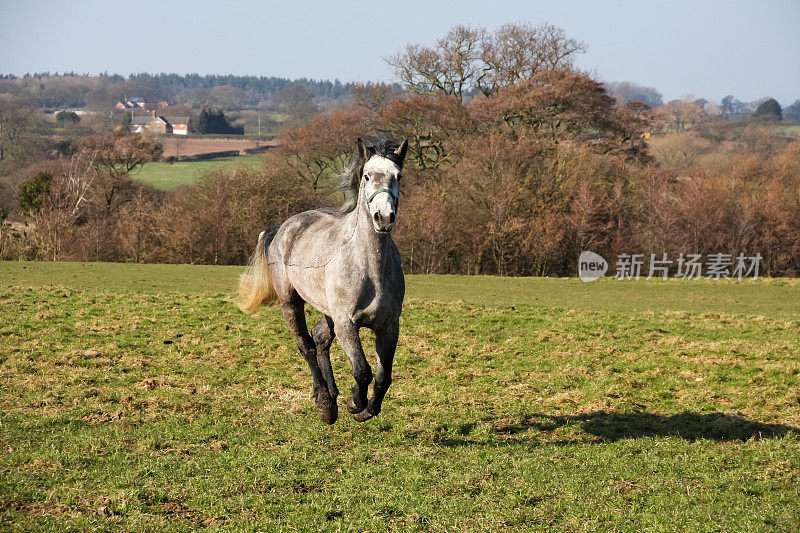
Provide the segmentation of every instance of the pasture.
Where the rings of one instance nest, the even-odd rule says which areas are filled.
[[[263,159],[263,155],[227,157],[196,161],[154,162],[145,163],[132,177],[149,184],[157,189],[170,190],[182,185],[191,185],[203,172],[216,170],[225,166],[234,166],[239,165],[256,166],[260,164]]]
[[[235,150],[244,150],[267,146],[277,147],[277,142],[273,140],[259,141],[249,140],[240,136],[235,138],[203,137],[187,137],[176,135],[160,136],[159,141],[163,147],[163,153],[164,157],[190,156]]]
[[[800,136],[800,124],[792,124],[788,125],[775,126],[777,127],[775,129],[784,133],[791,136],[792,135]]]
[[[321,425],[311,399],[311,377],[276,307],[245,316],[232,303],[239,267],[6,262],[0,270],[0,527],[24,530],[192,530],[202,527],[239,530],[447,531],[524,529],[539,530],[795,531],[800,518],[800,284],[797,280],[721,281],[601,281],[587,285],[575,279],[409,276],[393,381],[380,416],[359,425],[340,407],[340,420],[332,427]],[[335,343],[331,353],[343,400],[352,382],[346,357]]]

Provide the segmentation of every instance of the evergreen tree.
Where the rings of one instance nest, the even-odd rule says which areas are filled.
[[[194,128],[198,133],[225,134],[244,134],[243,126],[232,126],[225,115],[221,110],[214,108],[204,108],[200,113]]]
[[[782,120],[782,110],[780,104],[773,98],[769,98],[769,99],[761,103],[757,108],[753,116],[768,120]]]
[[[74,112],[70,111],[62,111],[56,115],[56,120],[59,125],[63,127],[69,123],[76,124],[81,121],[81,117]]]
[[[21,183],[19,187],[19,192],[17,196],[17,200],[20,211],[25,212],[36,212],[41,208],[44,198],[49,192],[53,176],[51,171],[38,172],[35,177],[28,181]]]

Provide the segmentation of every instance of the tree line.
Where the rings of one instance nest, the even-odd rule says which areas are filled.
[[[270,76],[207,75],[164,73],[157,74],[141,73],[124,76],[104,73],[97,76],[83,75],[72,73],[45,73],[19,75],[0,75],[0,93],[14,96],[36,108],[85,107],[106,107],[123,98],[141,97],[149,101],[165,100],[195,107],[201,107],[209,102],[233,109],[256,106],[262,103],[277,101],[281,92],[294,85],[302,87],[315,97],[336,100],[350,93],[350,87],[337,80],[292,79]]]

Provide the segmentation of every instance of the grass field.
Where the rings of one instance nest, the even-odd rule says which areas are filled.
[[[777,130],[787,134],[791,134],[795,135],[800,136],[800,125],[783,125],[779,126],[775,126]]]
[[[409,276],[393,383],[379,417],[359,425],[340,408],[341,419],[331,428],[320,424],[310,399],[310,376],[275,307],[246,317],[230,301],[239,267],[0,262],[0,528],[27,530],[193,530],[199,528],[269,531],[288,530],[448,530],[796,531],[800,516],[800,285],[796,280],[762,280],[757,282],[599,281]],[[340,390],[352,385],[345,356],[338,347],[332,352]]]
[[[193,137],[186,138],[178,135],[167,135],[159,137],[158,142],[162,145],[164,157],[192,156],[232,150],[240,151],[260,147],[277,145],[274,141],[265,141],[257,142],[253,140],[249,140],[241,136],[236,136],[236,138],[219,138],[211,136]]]
[[[200,176],[203,171],[215,170],[224,166],[245,165],[259,165],[264,155],[252,155],[250,156],[239,156],[197,161],[173,162],[174,163],[158,162],[145,163],[133,177],[149,184],[158,189],[167,190],[183,185],[190,185]]]

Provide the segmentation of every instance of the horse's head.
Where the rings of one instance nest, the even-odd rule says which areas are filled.
[[[386,149],[378,150],[372,146],[366,147],[360,138],[357,142],[359,154],[364,163],[361,179],[361,189],[363,193],[365,207],[372,221],[374,231],[380,234],[389,234],[395,222],[399,196],[399,182],[408,145],[408,141],[404,140],[402,144],[394,150]]]

